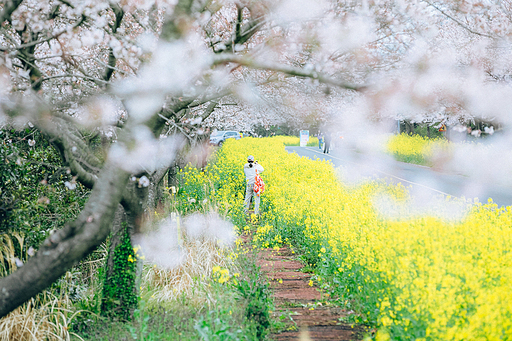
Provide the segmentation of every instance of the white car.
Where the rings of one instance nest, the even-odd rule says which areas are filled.
[[[240,133],[236,131],[216,131],[216,132],[211,133],[209,142],[211,145],[215,145],[221,147],[225,140],[226,140],[230,138],[234,138],[238,141],[241,137],[240,138]]]

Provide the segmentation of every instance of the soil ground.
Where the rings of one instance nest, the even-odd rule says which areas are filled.
[[[259,253],[257,263],[270,281],[276,309],[274,316],[281,319],[284,323],[282,332],[271,335],[270,339],[278,341],[291,340],[362,340],[364,328],[341,322],[350,314],[345,310],[329,304],[329,298],[315,287],[309,285],[312,275],[301,271],[303,266],[296,258],[288,248],[281,248],[277,251],[270,249],[263,250]]]
[[[256,262],[271,283],[275,307],[273,314],[275,318],[283,321],[283,327],[268,338],[276,341],[298,340],[303,341],[352,341],[361,340],[367,331],[365,327],[343,322],[351,313],[329,302],[333,299],[322,293],[319,288],[309,285],[312,274],[303,272],[304,266],[291,251],[285,247],[278,250],[270,249],[264,249],[259,251]],[[254,211],[250,210],[245,222],[255,228],[257,223],[249,218]],[[252,233],[241,235],[246,245],[251,243]]]

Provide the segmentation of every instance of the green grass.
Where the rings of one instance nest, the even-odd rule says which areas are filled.
[[[430,167],[432,166],[432,162],[426,159],[423,155],[419,154],[408,154],[393,153],[394,157],[397,161],[409,163],[426,166]]]
[[[254,255],[241,253],[230,272],[234,274],[237,269],[242,269],[239,276],[233,276],[226,282],[222,283],[214,276],[208,281],[195,281],[192,289],[195,296],[207,298],[201,302],[191,299],[189,295],[184,294],[174,299],[170,299],[160,304],[147,304],[141,300],[138,308],[135,312],[132,321],[126,322],[117,321],[86,312],[82,313],[74,322],[71,327],[73,332],[85,341],[122,340],[263,340],[271,326],[270,322],[270,312],[273,306],[267,281],[263,278],[255,264]],[[151,291],[146,293],[143,297],[150,297]]]
[[[91,323],[81,330],[76,330],[77,334],[85,340],[105,341],[110,340],[198,340],[202,339],[233,340],[255,340],[255,327],[245,319],[243,307],[237,299],[237,295],[229,292],[224,292],[218,297],[217,307],[209,309],[205,307],[195,307],[185,298],[176,301],[166,307],[162,306],[157,308],[145,308],[144,304],[135,312],[133,322],[122,322],[96,317],[88,317]]]

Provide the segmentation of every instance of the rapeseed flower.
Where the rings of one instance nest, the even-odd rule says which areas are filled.
[[[499,339],[512,334],[512,302],[509,297],[512,290],[512,207],[499,208],[492,202],[472,205],[466,217],[458,221],[446,221],[437,217],[427,216],[391,220],[381,216],[373,206],[373,198],[384,193],[400,203],[408,202],[408,194],[403,186],[373,181],[350,188],[339,181],[334,167],[327,161],[314,161],[287,153],[280,139],[263,139],[245,138],[239,141],[227,141],[204,170],[188,169],[187,185],[183,189],[187,196],[202,199],[207,195],[215,201],[218,209],[229,214],[236,225],[247,226],[242,212],[245,183],[242,166],[248,154],[255,155],[266,170],[262,175],[267,187],[261,198],[261,216],[253,241],[262,247],[276,247],[291,245],[316,267],[317,279],[322,278],[322,283],[337,283],[329,286],[343,301],[349,302],[366,318],[380,326],[376,339],[383,340],[393,339],[458,340]],[[221,269],[214,270],[218,277],[229,281],[229,272],[222,277]],[[422,150],[422,158],[429,154]]]

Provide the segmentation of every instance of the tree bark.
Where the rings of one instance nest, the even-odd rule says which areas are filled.
[[[135,279],[134,283],[130,282],[131,290],[127,288],[121,288],[124,290],[115,290],[115,286],[118,281],[117,277],[121,274],[116,273],[115,269],[120,272],[126,272],[129,276],[133,264],[125,258],[116,265],[114,260],[117,248],[122,244],[126,234],[131,235],[135,232],[140,232],[141,228],[141,224],[144,219],[144,215],[149,210],[154,211],[157,204],[159,189],[163,178],[167,171],[167,168],[162,168],[149,175],[150,181],[150,185],[146,188],[139,188],[135,182],[128,183],[125,189],[123,197],[115,215],[113,223],[105,274],[104,285],[110,289],[104,290],[102,296],[102,313],[106,315],[114,315],[123,319],[129,319],[132,314],[135,307],[130,299],[123,296],[129,293],[136,293],[138,290],[138,280],[140,277],[142,269],[140,260],[137,260]]]
[[[406,128],[406,132],[408,135],[412,135],[414,133],[414,129],[412,124],[408,121],[404,121],[405,126]]]
[[[137,279],[142,274],[138,270],[143,268],[136,265],[142,265],[140,260],[138,260],[133,249],[133,245],[131,237],[136,219],[130,219],[131,215],[127,214],[123,206],[119,205],[115,215],[109,246],[109,250],[103,282],[102,303],[101,310],[103,315],[128,320],[132,319],[134,310],[137,306],[137,297],[139,292],[137,283],[141,283]]]
[[[149,188],[148,199],[148,204],[149,208],[153,210],[159,206],[162,202],[162,192],[163,180],[165,176],[168,171],[168,168],[163,168],[158,170],[152,174]]]
[[[110,256],[113,250],[120,244],[120,240],[119,236],[123,229],[123,223],[127,224],[127,220],[125,211],[122,205],[119,204],[114,217],[109,247],[109,256],[107,259],[105,276],[108,278],[113,275],[114,264],[113,257]]]

